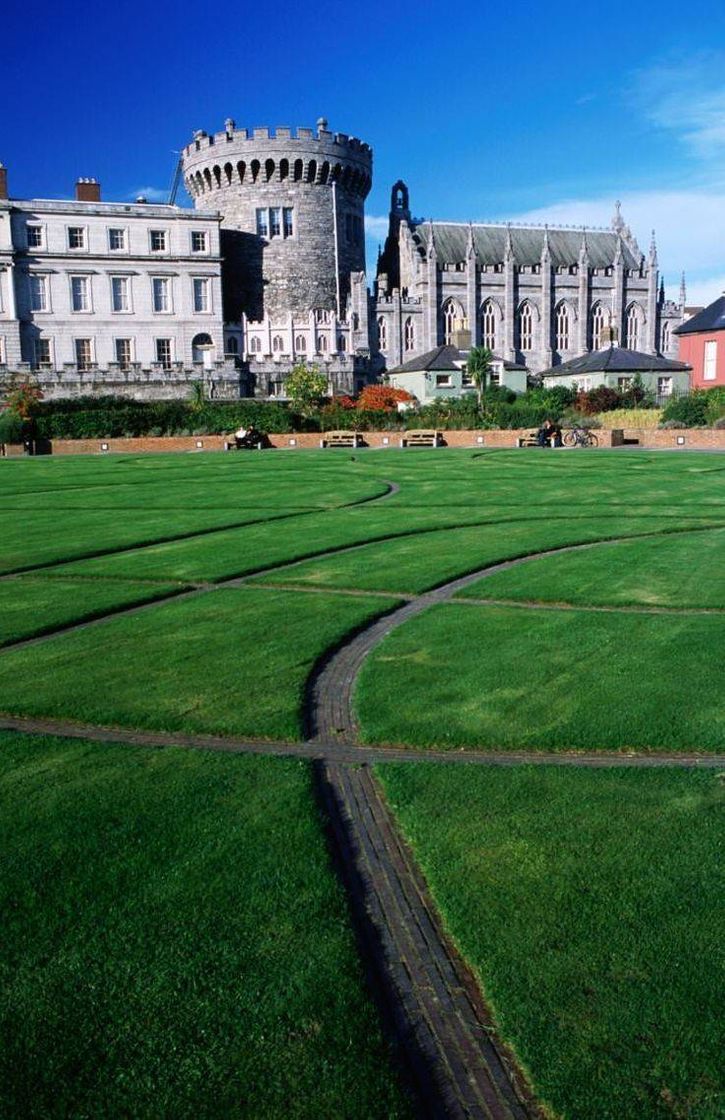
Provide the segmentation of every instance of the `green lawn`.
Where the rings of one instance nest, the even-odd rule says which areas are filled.
[[[613,614],[470,605],[452,602],[431,608],[392,632],[364,663],[356,700],[365,741],[425,746],[524,749],[722,751],[725,747],[725,708],[722,703],[725,656],[725,624],[720,616],[686,615]]]
[[[185,600],[161,604],[138,615],[114,618],[87,630],[58,635],[39,645],[8,651],[0,657],[0,710],[15,714],[48,715],[98,724],[298,740],[302,733],[302,708],[306,681],[316,659],[346,634],[395,604],[394,600],[289,593],[273,594],[261,590],[222,589]]]
[[[722,1026],[722,776],[700,772],[467,767],[386,764],[377,768],[454,938],[477,972],[504,1036],[514,1044],[541,1097],[565,1120],[720,1120],[725,1109],[721,1077],[724,1040]]]
[[[725,607],[725,529],[710,529],[696,533],[680,533],[635,541],[605,544],[591,551],[544,558],[486,578],[472,585],[459,594],[472,597],[589,604],[688,607]]]
[[[409,1115],[374,1009],[366,993],[342,891],[330,867],[308,765],[298,762],[166,750],[162,752],[3,734],[0,738],[0,913],[0,1114],[6,1117],[64,1118],[69,1117],[344,1117],[386,1120]]]
[[[119,609],[165,597],[183,591],[183,585],[145,583],[128,580],[106,581],[22,576],[0,581],[0,646],[12,641],[51,631],[68,624],[103,615]]]

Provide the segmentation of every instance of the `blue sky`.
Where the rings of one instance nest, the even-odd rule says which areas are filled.
[[[456,220],[509,219],[608,224],[616,197],[622,199],[624,216],[646,249],[654,225],[669,294],[676,295],[681,268],[687,270],[690,302],[708,302],[725,287],[725,3],[706,0],[690,10],[668,0],[597,4],[567,0],[492,4],[488,1],[340,4],[326,0],[260,4],[215,2],[77,4],[10,1],[3,20],[4,65],[0,157],[9,169],[10,193],[18,197],[68,196],[78,175],[97,176],[106,198],[163,197],[172,175],[176,151],[196,128],[217,131],[229,115],[241,126],[312,125],[321,114],[336,128],[370,141],[375,151],[375,183],[368,201],[368,272],[383,233],[390,186],[400,176],[408,183],[415,215]]]

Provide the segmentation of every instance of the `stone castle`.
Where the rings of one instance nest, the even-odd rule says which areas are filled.
[[[388,233],[371,290],[366,281],[364,205],[372,184],[372,149],[361,140],[329,129],[323,117],[315,128],[242,129],[230,118],[216,135],[198,131],[181,153],[179,170],[195,209],[170,205],[103,202],[96,180],[78,180],[74,201],[9,199],[6,170],[0,166],[0,370],[34,373],[48,396],[113,391],[136,397],[186,396],[191,382],[203,378],[212,397],[285,397],[285,379],[295,362],[314,361],[325,371],[331,393],[348,393],[443,344],[488,346],[505,366],[535,374],[615,340],[633,350],[675,358],[678,346],[673,331],[683,320],[685,295],[668,302],[659,283],[655,238],[644,255],[617,207],[610,229],[423,221],[412,216],[406,183],[398,181],[392,189]]]

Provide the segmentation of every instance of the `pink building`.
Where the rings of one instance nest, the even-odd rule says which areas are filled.
[[[674,332],[679,338],[679,359],[692,367],[691,382],[692,389],[706,389],[725,385],[725,294],[680,326]]]

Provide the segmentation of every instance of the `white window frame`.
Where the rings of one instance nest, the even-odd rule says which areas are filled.
[[[714,381],[717,377],[717,340],[705,340],[703,352],[703,381]]]
[[[80,369],[80,364],[78,360],[78,342],[88,342],[90,356],[88,360],[88,368],[96,364],[95,351],[95,340],[93,337],[83,336],[73,337],[73,359],[76,366]]]
[[[163,359],[159,358],[159,348],[158,344],[161,342],[169,342],[169,351],[168,366],[163,368],[171,368],[175,360],[175,349],[173,337],[164,336],[154,337],[154,362],[157,363],[163,364]]]
[[[135,338],[131,336],[114,336],[113,341],[113,360],[120,368],[124,368],[122,364],[119,360],[118,353],[118,342],[128,342],[130,355],[128,360],[129,366],[136,360],[135,355],[136,351]]]
[[[164,276],[151,276],[152,302],[152,309],[154,314],[163,315],[173,315],[173,291],[172,278]],[[168,297],[167,301],[168,305],[166,308],[160,309],[156,307],[156,282],[161,282],[163,285]]]
[[[154,256],[169,253],[170,238],[168,229],[161,229],[155,228],[148,231],[149,245],[149,250]],[[163,246],[160,248],[155,248],[153,243],[155,234],[163,236]]]
[[[44,223],[35,221],[28,221],[25,228],[26,234],[26,246],[29,250],[46,248],[46,231]],[[31,245],[28,234],[31,229],[40,233],[40,242],[36,245]]]
[[[191,252],[195,255],[208,255],[210,250],[210,239],[208,231],[204,230],[192,230],[190,233],[190,244]],[[194,241],[195,237],[200,237],[204,240],[201,248],[196,248],[194,245]]]
[[[88,227],[83,225],[68,225],[66,228],[66,242],[67,250],[72,253],[83,253],[88,252]],[[78,231],[82,233],[82,244],[78,246],[71,246],[71,231]]]
[[[131,276],[121,274],[119,275],[111,275],[109,279],[110,291],[110,301],[111,311],[113,315],[120,314],[133,314],[132,285]],[[115,307],[114,302],[114,285],[117,281],[122,283],[125,290],[127,306],[122,308]]]
[[[206,276],[197,276],[192,278],[192,305],[194,314],[199,315],[207,315],[213,313],[213,304],[211,278]],[[197,285],[201,285],[201,291],[205,292],[205,298],[206,306],[202,308],[197,307]]]
[[[447,388],[452,387],[452,378],[451,374],[440,373],[435,375],[435,388]]]
[[[50,287],[51,287],[49,274],[45,273],[30,272],[28,275],[28,290],[29,308],[32,314],[45,314],[51,312]],[[43,291],[45,307],[33,307],[32,280],[40,280],[40,289]]]
[[[45,368],[46,366],[53,369],[54,363],[54,346],[52,337],[44,337],[33,340],[34,364],[35,368]],[[41,361],[38,355],[38,343],[47,343],[48,347],[48,358],[47,362]]]
[[[69,274],[70,304],[70,310],[73,315],[86,314],[93,314],[93,298],[91,278],[88,274]],[[87,306],[80,308],[74,307],[74,281],[84,281],[85,285],[85,292],[87,300]]]
[[[114,254],[129,253],[129,234],[128,227],[123,227],[115,226],[107,228],[107,240],[109,252]],[[122,236],[123,244],[119,247],[114,247],[111,243],[113,233],[120,233]]]
[[[0,366],[4,366],[7,364],[6,357],[6,340],[4,335],[0,335]]]
[[[673,395],[673,380],[672,376],[659,376],[657,379],[657,395],[661,397],[668,397]]]

